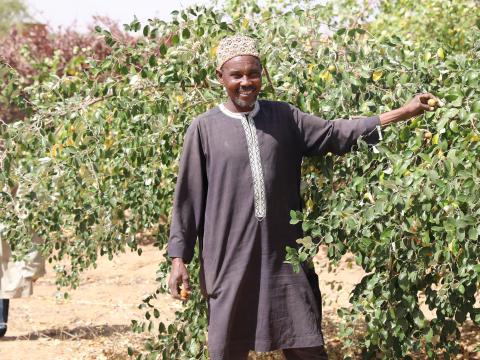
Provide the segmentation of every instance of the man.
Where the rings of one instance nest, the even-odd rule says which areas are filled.
[[[244,36],[232,36],[221,40],[217,52],[217,76],[229,96],[227,102],[201,115],[192,122],[186,134],[176,188],[168,252],[173,259],[169,284],[172,295],[179,299],[179,284],[188,291],[190,287],[185,263],[191,261],[197,236],[200,244],[201,287],[209,306],[209,352],[212,360],[246,359],[250,349],[263,352],[282,348],[287,359],[326,359],[321,324],[321,315],[318,283],[306,267],[296,274],[290,264],[284,263],[286,246],[297,247],[296,239],[303,237],[301,227],[288,224],[290,210],[301,210],[300,181],[302,157],[328,153],[344,154],[352,148],[360,136],[370,143],[379,141],[379,126],[407,119],[432,109],[426,104],[433,96],[429,94],[419,95],[402,108],[381,115],[355,120],[326,121],[303,112],[287,103],[262,100],[257,100],[262,84],[262,67],[254,40]]]

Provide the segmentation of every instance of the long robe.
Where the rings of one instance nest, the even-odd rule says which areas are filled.
[[[269,351],[276,349],[319,346],[324,344],[321,328],[321,312],[318,302],[318,281],[314,285],[304,269],[295,274],[291,265],[285,263],[286,246],[298,248],[297,240],[303,236],[301,226],[290,224],[290,211],[302,209],[300,190],[302,157],[328,153],[343,154],[349,151],[361,135],[369,143],[378,142],[379,116],[351,120],[342,119],[330,121],[305,113],[287,103],[259,100],[251,114],[232,113],[222,106],[216,107],[194,119],[186,133],[176,187],[168,251],[169,257],[181,257],[188,263],[192,258],[197,237],[200,245],[201,285],[209,305],[208,348],[212,360],[228,360],[235,354],[244,350]],[[248,129],[248,120],[253,127]]]

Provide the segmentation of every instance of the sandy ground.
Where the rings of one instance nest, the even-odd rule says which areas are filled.
[[[65,300],[57,290],[54,283],[54,271],[49,266],[47,276],[37,281],[32,298],[11,300],[7,336],[0,341],[0,360],[85,359],[126,359],[126,349],[129,344],[139,345],[142,341],[142,335],[130,333],[130,323],[132,319],[141,319],[144,312],[137,308],[142,299],[156,288],[155,273],[162,256],[157,248],[149,245],[144,247],[141,257],[134,253],[121,254],[112,261],[101,258],[98,267],[83,273],[80,289],[69,291],[69,298]],[[355,265],[352,256],[346,255],[334,272],[328,271],[329,267],[324,248],[315,259],[317,273],[320,277],[322,293],[324,300],[324,323],[329,352],[332,360],[339,358],[341,343],[335,335],[336,311],[339,306],[348,306],[348,294],[352,288],[363,276],[362,270]],[[480,341],[480,328],[468,325],[464,330],[466,340],[464,354],[458,358],[471,359],[480,359],[479,354],[474,354],[473,349]],[[160,295],[158,302],[161,308],[161,319],[167,322],[173,320],[175,310],[180,309],[182,304],[174,301],[167,295]]]
[[[57,291],[54,272],[50,265],[47,269],[47,276],[38,280],[34,288],[34,295],[29,298],[11,300],[7,335],[0,343],[0,360],[53,359],[80,359],[107,358],[107,354],[103,354],[102,347],[109,347],[103,342],[112,342],[126,350],[130,333],[130,323],[132,319],[140,319],[143,315],[143,310],[138,309],[141,299],[156,289],[155,273],[162,258],[158,249],[152,246],[145,246],[141,257],[134,253],[122,254],[111,261],[101,257],[97,268],[83,273],[80,287],[76,290],[68,290],[69,297],[66,301]],[[168,321],[173,319],[175,306],[181,306],[167,296],[162,296],[163,318]]]

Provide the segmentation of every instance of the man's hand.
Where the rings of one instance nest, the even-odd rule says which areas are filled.
[[[440,103],[438,99],[433,95],[429,93],[425,93],[417,95],[405,105],[400,108],[380,115],[380,119],[381,125],[386,125],[392,122],[396,122],[406,120],[411,118],[422,114],[426,111],[434,111],[436,107]]]
[[[172,267],[170,275],[169,282],[168,282],[171,295],[176,299],[181,300],[186,300],[190,291],[189,277],[187,269],[184,263],[182,258],[173,258],[172,263]],[[182,294],[180,294],[179,288],[182,283]]]
[[[424,111],[434,111],[436,106],[439,104],[439,100],[433,95],[429,93],[426,93],[417,95],[405,105],[403,107],[404,111],[409,115],[409,118],[423,114]]]

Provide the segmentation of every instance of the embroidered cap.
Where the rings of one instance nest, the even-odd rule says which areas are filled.
[[[223,38],[219,43],[217,50],[217,69],[220,70],[223,64],[227,61],[231,59],[236,56],[246,55],[250,55],[255,57],[260,58],[256,42],[253,38],[247,36],[241,35],[234,35]]]

